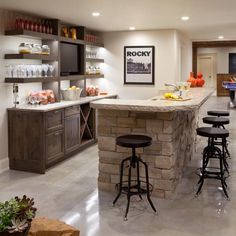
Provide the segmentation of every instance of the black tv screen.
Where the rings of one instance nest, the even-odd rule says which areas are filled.
[[[236,72],[236,53],[229,53],[229,73],[231,74],[235,74]]]
[[[61,75],[79,74],[78,57],[78,53],[79,53],[78,49],[78,45],[65,43],[61,43]]]

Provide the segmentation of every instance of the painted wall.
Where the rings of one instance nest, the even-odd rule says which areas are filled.
[[[98,85],[103,90],[119,94],[120,98],[135,99],[145,99],[157,95],[159,89],[164,89],[165,82],[174,82],[182,80],[186,80],[186,76],[191,70],[191,65],[188,61],[191,56],[191,51],[188,46],[192,43],[187,38],[180,34],[175,30],[158,30],[154,31],[111,32],[104,33],[104,40],[105,48],[102,53],[104,57],[105,62],[102,68],[105,74],[105,79],[99,79],[88,82],[89,84]],[[138,46],[151,45],[155,45],[155,85],[124,85],[124,46]],[[180,57],[181,47],[183,48],[184,56],[181,63]],[[180,79],[181,75],[180,71],[182,71],[183,78]]]
[[[221,47],[223,48],[199,48],[198,51],[198,55],[201,54],[205,54],[212,53],[216,54],[217,68],[217,73],[228,73],[229,71],[229,53],[236,53],[236,48],[227,48]]]
[[[191,47],[189,48],[191,44],[190,40],[175,30],[158,30],[154,31],[114,32],[104,33],[104,40],[105,48],[100,49],[98,53],[101,57],[105,59],[105,63],[100,65],[105,75],[105,79],[88,80],[88,84],[98,85],[101,89],[109,92],[118,94],[121,98],[138,99],[145,99],[156,95],[160,89],[164,89],[164,82],[174,82],[182,80],[186,80],[186,77],[191,69]],[[13,106],[12,85],[4,83],[5,71],[5,66],[11,64],[18,64],[20,61],[4,60],[4,53],[17,52],[18,46],[21,42],[36,43],[40,43],[40,41],[25,38],[4,36],[5,29],[9,27],[9,23],[12,23],[16,17],[21,17],[21,15],[0,9],[0,96],[0,106],[1,110],[0,117],[0,171],[8,166],[8,148],[7,125],[7,108]],[[124,73],[124,46],[131,45],[155,45],[155,85],[123,85]],[[23,84],[19,86],[20,96],[20,102],[24,103],[28,92],[34,90],[36,91],[42,88],[42,83],[32,83],[30,84]],[[35,61],[21,60],[21,64],[26,63],[31,64],[40,62]],[[69,86],[68,81],[62,84],[62,88]]]
[[[8,28],[10,23],[14,22],[14,19],[16,16],[21,17],[15,13],[0,9],[0,110],[1,108],[0,117],[0,171],[8,166],[8,150],[7,119],[7,108],[12,107],[13,105],[12,84],[8,84],[4,83],[5,73],[5,66],[11,64],[19,64],[19,61],[15,60],[4,60],[4,53],[16,53],[18,49],[18,45],[23,42],[36,43],[40,41],[34,40],[30,40],[26,38],[4,36],[4,31]],[[22,103],[25,102],[25,99],[29,91],[35,90],[39,90],[43,87],[41,83],[33,83],[29,84],[21,85],[19,87],[20,102]],[[21,60],[20,63],[23,64],[29,64],[40,63],[40,61],[37,62],[29,60]]]

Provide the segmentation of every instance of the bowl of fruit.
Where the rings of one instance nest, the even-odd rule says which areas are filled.
[[[62,99],[66,101],[70,101],[79,100],[81,95],[82,89],[78,87],[74,86],[61,90],[62,98]]]

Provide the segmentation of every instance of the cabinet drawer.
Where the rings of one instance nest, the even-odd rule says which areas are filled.
[[[65,108],[65,117],[66,117],[78,114],[80,113],[80,106],[79,105],[77,106],[73,106]]]
[[[46,161],[47,165],[60,159],[63,158],[64,154],[64,132],[65,131],[61,130],[46,135]]]
[[[46,114],[46,131],[48,132],[58,130],[63,128],[64,122],[64,111],[62,108],[61,110],[57,110],[48,112]]]

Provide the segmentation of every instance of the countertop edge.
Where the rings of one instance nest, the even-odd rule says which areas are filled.
[[[193,104],[184,104],[176,106],[177,105],[162,106],[154,104],[149,105],[133,104],[116,104],[117,100],[114,104],[109,104],[105,102],[103,103],[105,104],[99,103],[101,102],[97,103],[95,101],[91,103],[91,107],[96,109],[113,110],[123,110],[130,111],[149,112],[165,112],[184,111],[188,111],[198,109],[202,106],[215,91],[215,89],[211,88],[203,88],[208,91],[207,92],[199,103]],[[139,101],[145,101],[143,100],[136,100]],[[195,89],[191,90],[194,91],[194,90]]]
[[[88,99],[82,98],[85,100],[67,101],[62,101],[57,103],[45,105],[22,105],[18,105],[18,107],[14,108],[16,107],[7,108],[7,110],[12,111],[22,111],[41,112],[47,112],[68,107],[78,105],[80,105],[103,99],[110,98],[117,98],[118,95],[116,94],[113,94],[109,95],[102,95],[98,97],[85,97]],[[68,104],[65,103],[69,102],[68,103]]]

